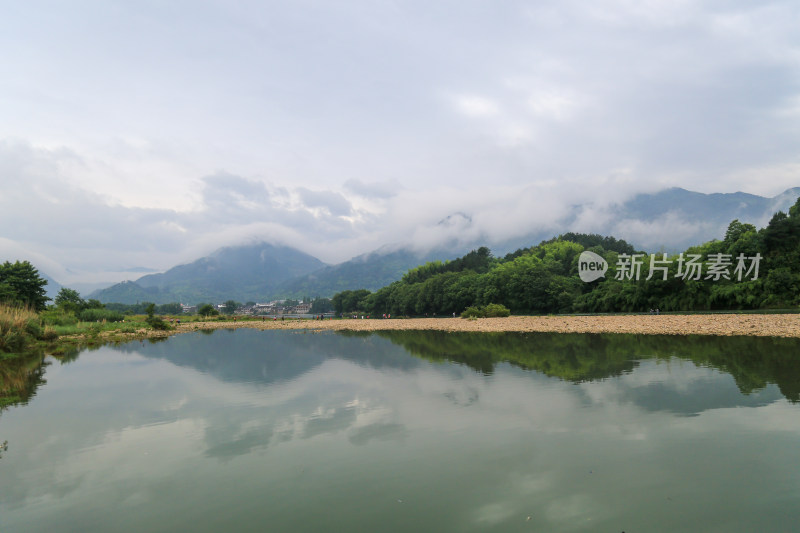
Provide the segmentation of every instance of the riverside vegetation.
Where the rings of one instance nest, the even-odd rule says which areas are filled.
[[[766,227],[758,230],[753,225],[732,221],[723,239],[687,249],[686,254],[696,254],[706,259],[715,254],[761,256],[758,279],[685,279],[677,275],[678,261],[671,257],[666,279],[617,280],[615,275],[619,256],[637,253],[630,244],[612,237],[570,233],[495,259],[485,246],[449,262],[432,261],[408,271],[402,279],[373,292],[364,289],[337,293],[329,302],[337,314],[413,316],[459,314],[464,318],[508,316],[509,312],[521,314],[644,312],[650,309],[679,312],[691,311],[796,308],[800,303],[800,198],[787,213],[777,212]],[[158,315],[180,315],[179,303],[157,306],[149,302],[135,305],[104,304],[96,300],[85,301],[72,289],[62,288],[51,306],[47,307],[46,282],[28,261],[0,264],[0,358],[38,348],[59,351],[68,346],[151,336],[152,330],[169,331],[175,327]],[[610,267],[604,278],[586,284],[577,277],[579,255],[587,249],[606,258]],[[181,317],[182,322],[204,320],[217,311],[209,304],[199,306],[201,316]],[[642,273],[649,270],[650,255],[643,255]],[[231,300],[226,303],[226,312],[233,313],[236,304]]]
[[[376,316],[386,313],[396,316],[445,315],[467,311],[463,316],[473,316],[490,304],[502,305],[515,314],[646,312],[653,309],[678,312],[725,310],[796,308],[800,303],[800,198],[787,213],[777,212],[765,228],[760,229],[734,219],[728,227],[723,240],[715,240],[685,250],[684,255],[694,254],[702,257],[702,272],[708,272],[711,264],[709,258],[721,254],[735,265],[738,255],[750,258],[760,255],[758,278],[737,280],[732,274],[729,279],[685,278],[678,275],[679,255],[669,257],[666,280],[659,275],[647,280],[651,257],[622,240],[604,236],[569,233],[529,248],[521,249],[502,258],[493,257],[488,248],[483,247],[453,261],[433,261],[408,271],[402,279],[374,292],[362,289],[338,292],[332,299],[336,313],[359,313]],[[604,257],[610,266],[604,277],[586,284],[578,276],[579,255],[587,250]],[[641,276],[637,279],[616,279],[618,259],[642,252]],[[663,253],[655,254],[656,261],[661,261]]]

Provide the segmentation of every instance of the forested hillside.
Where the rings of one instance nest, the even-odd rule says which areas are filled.
[[[431,261],[438,258],[451,258],[459,254],[440,249],[435,249],[423,254],[404,248],[389,252],[380,251],[362,255],[340,264],[325,267],[306,275],[288,280],[275,288],[274,295],[283,298],[301,298],[306,295],[319,295],[327,297],[344,290],[365,288],[371,290],[376,290],[400,278],[409,269],[425,261]]]
[[[493,257],[487,248],[481,248],[453,261],[427,263],[409,271],[402,279],[376,291],[343,291],[332,298],[337,312],[362,311],[369,314],[415,315],[460,313],[468,307],[501,304],[518,314],[537,313],[664,311],[683,311],[796,307],[800,302],[800,203],[799,199],[787,213],[777,212],[764,229],[735,220],[730,223],[723,239],[692,247],[677,255],[638,253],[626,242],[609,237],[571,233],[498,258]],[[600,279],[585,284],[579,277],[579,257],[583,251],[591,251],[608,261],[608,271]]]

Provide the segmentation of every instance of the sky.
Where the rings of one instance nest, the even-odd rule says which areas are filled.
[[[662,0],[532,1],[213,1],[0,1],[0,260],[26,259],[62,284],[111,283],[197,259],[221,246],[262,240],[293,246],[332,264],[384,246],[411,243],[421,247],[466,235],[492,242],[550,230],[575,205],[611,206],[636,194],[675,186],[706,193],[742,191],[772,197],[800,183],[800,3],[793,1],[736,2]]]

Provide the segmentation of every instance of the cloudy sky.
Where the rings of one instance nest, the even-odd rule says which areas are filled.
[[[800,184],[800,10],[798,2],[685,2],[680,0],[516,1],[186,1],[0,1],[0,259],[27,259],[64,284],[137,278],[136,267],[164,269],[199,257],[222,245],[260,239],[292,245],[333,264],[393,242],[431,243],[465,230],[458,224],[437,224],[451,214],[468,214],[471,233],[494,241],[546,230],[573,204],[603,204],[674,185],[702,192],[748,192],[770,197]]]

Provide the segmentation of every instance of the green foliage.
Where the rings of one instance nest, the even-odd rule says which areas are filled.
[[[44,310],[49,299],[44,292],[47,281],[39,276],[38,270],[28,261],[11,263],[7,261],[0,265],[0,302],[12,305],[25,306],[29,307],[36,311]]]
[[[475,318],[482,317],[483,313],[481,308],[474,306],[470,306],[464,310],[461,314],[461,318]]]
[[[223,304],[223,308],[222,312],[227,315],[233,315],[237,309],[242,305],[234,300],[228,300]]]
[[[96,299],[90,299],[86,301],[85,307],[88,309],[102,309],[106,307],[103,303]]]
[[[209,304],[203,304],[198,307],[197,311],[198,315],[205,317],[212,316],[219,314],[217,310],[215,309],[213,305]]]
[[[183,313],[183,309],[180,303],[173,302],[156,306],[156,313],[163,315],[179,315]]]
[[[124,315],[118,312],[105,309],[87,308],[80,312],[78,315],[79,320],[83,322],[99,322],[103,321],[110,322],[120,322],[124,320]]]
[[[510,310],[501,304],[489,304],[481,307],[471,306],[464,310],[461,314],[461,318],[480,318],[503,317],[510,316]]]
[[[545,241],[539,245],[550,244],[559,241],[563,241],[578,244],[584,249],[591,249],[595,248],[603,251],[632,254],[636,252],[633,246],[623,240],[608,236],[603,236],[596,234],[582,234],[569,232],[548,241]],[[511,261],[522,256],[537,252],[539,247],[535,246],[530,248],[519,249],[512,253],[507,254],[502,261]]]
[[[67,312],[77,313],[86,308],[87,304],[77,291],[66,287],[62,287],[56,297],[54,301],[55,306],[64,311]]]
[[[461,272],[469,270],[478,273],[484,273],[489,270],[492,260],[491,251],[486,247],[482,247],[472,251],[460,258],[445,262],[437,261],[429,262],[421,266],[410,270],[403,276],[402,281],[406,283],[419,283],[439,274],[450,272]]]
[[[40,317],[45,324],[53,326],[72,326],[78,323],[78,318],[72,313],[68,313],[62,310],[54,308],[50,308],[40,313]]]
[[[0,353],[18,353],[29,349],[36,341],[43,339],[44,329],[37,314],[29,309],[24,307],[0,304]]]
[[[123,319],[121,313],[105,309],[105,305],[95,299],[84,300],[77,291],[62,286],[54,301],[55,308],[49,309],[42,314],[50,320],[53,325],[66,325],[69,320],[65,317],[74,316],[81,321],[92,322],[104,320],[109,321],[119,321]]]
[[[484,316],[488,318],[495,317],[506,317],[510,315],[509,309],[504,306],[500,304],[488,304],[483,308]]]
[[[276,295],[287,297],[295,297],[312,294],[330,297],[336,293],[346,290],[366,289],[372,291],[376,290],[399,279],[409,270],[429,260],[441,257],[443,252],[434,250],[425,256],[420,257],[410,250],[403,249],[385,253],[371,253],[334,266],[329,266],[305,276],[288,281],[276,289]]]
[[[683,255],[666,257],[666,277],[657,267],[665,265],[651,260],[664,261],[664,254],[643,254],[639,279],[616,279],[619,254],[633,254],[635,249],[624,241],[597,235],[569,234],[508,255],[501,260],[493,260],[486,249],[477,250],[461,258],[446,262],[430,262],[409,271],[402,279],[372,293],[365,291],[343,291],[335,295],[332,301],[337,312],[361,311],[374,315],[389,313],[396,316],[453,313],[468,317],[480,316],[482,306],[496,302],[516,314],[587,313],[612,312],[683,311],[796,307],[800,305],[800,199],[787,214],[778,212],[762,231],[734,219],[722,240],[709,242],[688,249]],[[578,257],[586,248],[602,256],[610,263],[605,277],[590,283],[583,283],[578,276]],[[679,266],[690,254],[700,254],[703,267],[701,279],[677,275]],[[728,278],[712,279],[708,275],[712,254],[724,254],[731,263]],[[734,269],[740,256],[748,260],[758,254],[761,258],[757,280],[753,271],[738,278]]]
[[[316,298],[312,303],[310,310],[311,314],[320,314],[329,312],[334,311],[334,308],[332,300],[328,298]]]
[[[148,325],[154,329],[159,330],[169,330],[173,328],[165,321],[161,317],[157,316],[149,316],[144,320]]]
[[[346,290],[336,294],[331,300],[334,310],[337,314],[348,313],[356,311],[361,311],[365,309],[367,305],[367,297],[372,293],[364,288],[359,290],[353,291]]]
[[[53,341],[57,339],[59,335],[53,327],[46,325],[44,327],[41,339],[45,341]]]
[[[25,323],[24,330],[27,334],[36,339],[42,339],[44,329],[39,318],[36,317],[28,319]]]
[[[86,327],[85,332],[89,337],[96,339],[102,331],[102,326],[98,323],[92,323]]]
[[[137,315],[146,314],[146,309],[154,302],[142,302],[135,304],[109,303],[100,305],[107,309],[121,313],[125,315]],[[183,313],[183,309],[180,303],[174,302],[160,305],[155,305],[154,314],[167,315],[178,315]],[[97,302],[97,300],[89,300],[89,304],[92,302]],[[95,306],[89,305],[90,308]]]

